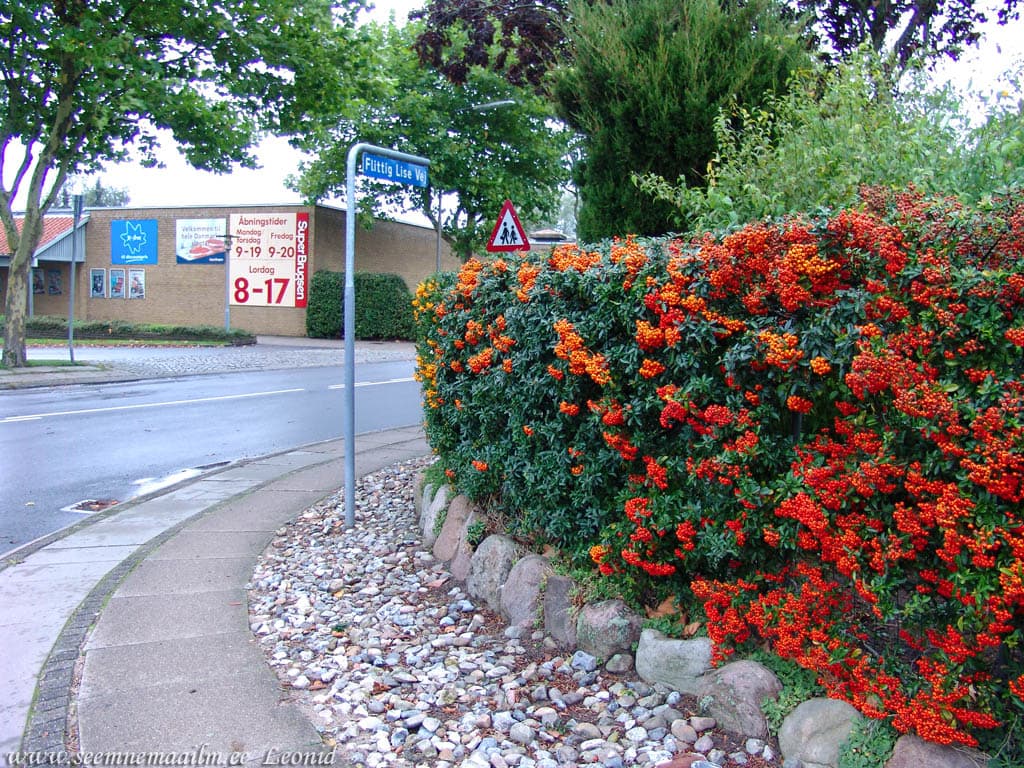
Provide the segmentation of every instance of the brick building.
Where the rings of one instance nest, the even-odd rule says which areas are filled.
[[[72,216],[64,214],[47,216],[43,236],[35,255],[31,312],[37,315],[68,315],[72,251],[76,252],[75,318],[81,320],[120,320],[137,323],[223,326],[227,302],[231,327],[268,335],[305,336],[305,305],[309,279],[318,270],[343,271],[345,260],[345,211],[325,206],[281,205],[91,209],[79,221],[78,245],[72,250]],[[377,221],[370,230],[360,226],[355,233],[355,267],[358,272],[398,273],[412,290],[437,267],[437,239],[434,229],[406,223]],[[0,232],[0,295],[5,295],[10,257],[5,238]],[[441,269],[458,269],[459,262],[442,242]]]

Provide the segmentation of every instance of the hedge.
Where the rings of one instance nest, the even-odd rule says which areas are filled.
[[[926,200],[916,193],[865,189],[862,205],[838,212],[749,225],[729,234],[683,239],[610,241],[593,248],[558,247],[547,260],[533,255],[467,262],[452,282],[430,280],[417,291],[418,375],[424,386],[427,437],[456,487],[504,518],[513,534],[559,545],[579,562],[588,561],[625,596],[652,606],[674,595],[684,610],[703,615],[718,658],[762,646],[815,672],[828,695],[849,701],[864,714],[936,742],[981,745],[1004,754],[1024,754],[1016,724],[1024,715],[1024,387],[1024,205],[1019,190],[968,209],[953,200]]]
[[[355,338],[371,340],[411,340],[413,336],[412,294],[401,277],[395,274],[357,273],[353,277],[356,299]],[[317,271],[311,279],[306,318],[307,335],[312,338],[340,338],[344,336],[343,315],[344,273]]]
[[[239,329],[226,330],[222,327],[205,325],[195,326],[133,323],[119,320],[75,320],[74,325],[74,335],[76,339],[99,339],[138,340],[155,339],[173,341],[203,341],[224,342],[234,345],[247,345],[256,343],[256,337],[252,333]],[[67,318],[62,316],[36,315],[26,318],[26,336],[30,338],[67,338]],[[4,323],[4,316],[0,314],[0,332]]]

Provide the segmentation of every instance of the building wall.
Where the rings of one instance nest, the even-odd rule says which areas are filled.
[[[343,271],[345,256],[345,212],[332,207],[278,206],[106,209],[92,209],[86,231],[85,264],[78,265],[76,287],[76,318],[91,320],[119,320],[141,323],[223,326],[227,288],[223,264],[179,263],[175,252],[178,219],[230,219],[232,214],[310,213],[310,228],[308,276],[319,270]],[[419,282],[436,270],[436,235],[433,230],[409,224],[380,221],[369,230],[359,227],[355,233],[355,271],[397,273],[413,291]],[[230,327],[267,335],[305,336],[305,308],[234,305],[230,307]],[[112,264],[111,222],[157,220],[157,264],[119,265]],[[101,298],[90,295],[91,271],[104,269],[105,288],[109,293],[110,269],[124,269],[126,278],[131,269],[144,270],[145,298]],[[42,263],[44,269],[61,268],[63,295],[35,294],[34,314],[67,314],[68,264]],[[443,244],[442,269],[457,269],[458,261]]]

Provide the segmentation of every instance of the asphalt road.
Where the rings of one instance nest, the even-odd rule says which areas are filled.
[[[0,453],[4,458],[0,475],[0,554],[81,520],[83,501],[123,501],[224,464],[342,436],[342,366],[331,366],[176,377],[114,384],[19,390],[5,393],[0,404]],[[362,363],[356,370],[356,433],[362,433],[420,423],[422,415],[419,385],[412,380],[413,362]]]

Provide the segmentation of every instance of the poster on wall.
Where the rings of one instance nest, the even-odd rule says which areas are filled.
[[[90,298],[106,298],[106,276],[105,269],[99,268],[90,269]]]
[[[227,224],[225,218],[217,219],[179,219],[176,223],[176,240],[175,251],[177,264],[223,264],[225,260]]]
[[[32,288],[33,294],[45,294],[45,279],[44,270],[37,268],[32,268]]]
[[[230,304],[234,306],[248,306],[304,308],[307,304],[309,243],[309,213],[284,213],[232,214],[230,218],[232,245],[229,261]]]
[[[158,264],[158,223],[156,219],[111,221],[111,263],[117,265]]]
[[[119,298],[125,298],[125,269],[110,269],[110,291],[109,295],[111,299]]]
[[[62,295],[62,279],[60,269],[49,269],[46,271],[47,285],[47,293],[50,295]]]
[[[128,299],[145,299],[145,270],[137,269],[128,269]]]

